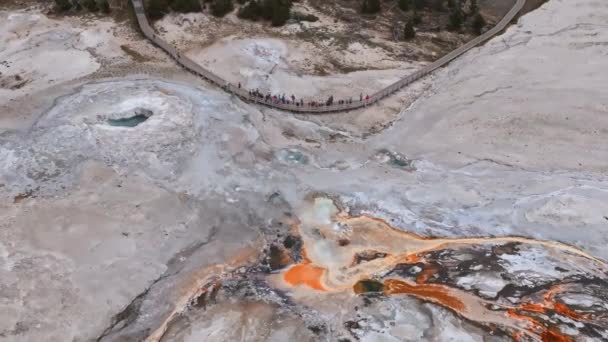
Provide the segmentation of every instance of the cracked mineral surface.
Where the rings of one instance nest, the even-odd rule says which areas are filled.
[[[0,341],[561,341],[608,341],[608,148],[608,2],[550,0],[486,44],[471,51],[417,85],[365,110],[320,116],[288,114],[244,103],[175,67],[153,47],[111,21],[94,24],[74,18],[63,20],[49,18],[39,9],[0,11],[0,83],[8,86],[0,88]],[[76,62],[56,67],[41,61],[47,52]],[[146,62],[135,61],[119,46],[127,44],[146,57]]]

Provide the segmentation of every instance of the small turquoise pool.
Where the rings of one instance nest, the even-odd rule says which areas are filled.
[[[283,149],[285,150],[280,150],[277,154],[278,159],[282,161],[283,162],[291,164],[308,164],[309,159],[308,158],[308,157],[301,152],[295,149]]]
[[[112,126],[127,127],[134,127],[140,124],[148,119],[148,116],[141,114],[139,114],[134,116],[125,118],[115,119],[108,119],[108,124]]]

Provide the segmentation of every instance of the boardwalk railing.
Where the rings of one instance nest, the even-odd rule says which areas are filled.
[[[526,0],[517,0],[515,4],[505,16],[491,29],[456,49],[432,63],[373,94],[367,99],[360,101],[353,101],[349,103],[326,105],[322,103],[312,106],[305,103],[301,106],[291,103],[287,104],[279,102],[269,101],[259,97],[251,95],[248,90],[240,88],[230,83],[206,69],[181,53],[173,46],[157,36],[147,20],[142,0],[132,0],[138,23],[143,33],[148,39],[167,53],[179,64],[189,71],[202,77],[222,88],[226,91],[239,97],[244,100],[287,111],[303,113],[321,113],[345,111],[364,107],[377,102],[445,65],[477,45],[489,39],[504,29],[524,6]]]

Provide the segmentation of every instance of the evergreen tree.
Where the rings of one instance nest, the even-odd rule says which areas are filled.
[[[72,5],[69,0],[55,0],[55,8],[57,11],[64,12],[70,10],[72,7]]]
[[[406,24],[404,30],[404,39],[409,40],[415,38],[416,32],[415,32],[413,20],[409,20]]]
[[[267,20],[271,20],[273,26],[281,26],[285,24],[290,17],[290,11],[292,4],[290,0],[264,0],[262,7],[262,14],[263,18]]]
[[[147,6],[146,6],[148,17],[152,20],[156,20],[160,19],[168,12],[168,8],[169,6],[167,0],[149,0]]]
[[[408,11],[410,6],[410,0],[399,0],[399,8],[403,11]]]
[[[172,0],[171,5],[171,7],[174,11],[183,13],[194,12],[200,12],[201,10],[200,4],[198,0]]]
[[[478,13],[479,9],[477,4],[477,0],[470,0],[469,7],[469,13]]]
[[[380,1],[381,0],[363,0],[362,7],[361,9],[363,13],[370,13],[370,14],[379,12],[381,8]]]
[[[262,18],[266,20],[271,20],[273,16],[274,9],[277,4],[278,0],[262,0],[262,7],[261,5],[262,13]]]
[[[91,12],[96,12],[99,10],[96,0],[84,0],[83,5],[85,8]]]
[[[456,5],[451,11],[449,19],[449,24],[448,28],[451,30],[458,30],[462,27],[463,19],[464,21],[462,12],[458,3]]]
[[[435,11],[443,11],[444,9],[444,0],[431,0],[430,7]]]
[[[422,19],[421,17],[416,9],[414,9],[412,16],[412,20],[414,25],[418,25],[422,23]]]
[[[427,6],[427,0],[413,0],[413,7],[418,10],[419,10]]]
[[[262,7],[258,2],[257,0],[251,0],[244,6],[240,8],[237,14],[238,17],[244,19],[256,21],[262,17]]]
[[[277,7],[274,10],[271,22],[272,22],[272,26],[278,27],[284,25],[290,17],[290,6],[289,6],[285,4],[282,4]]]
[[[482,15],[478,12],[477,12],[473,18],[472,27],[475,32],[480,35],[483,29],[486,25],[486,22]]]
[[[234,8],[232,1],[233,0],[214,0],[211,4],[211,12],[214,16],[218,17],[222,17],[233,10]]]
[[[453,9],[455,6],[455,1],[453,0],[447,0],[447,5],[449,9]]]
[[[273,9],[272,14],[272,26],[281,26],[285,25],[291,14],[291,0],[277,0]]]
[[[112,11],[111,10],[108,0],[101,0],[99,4],[99,6],[102,12],[106,14],[108,14]]]

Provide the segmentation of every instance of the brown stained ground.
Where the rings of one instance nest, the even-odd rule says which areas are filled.
[[[136,51],[132,48],[127,45],[122,45],[119,47],[135,61],[139,63],[143,63],[151,60],[150,59],[150,58],[143,55]]]
[[[175,302],[171,311],[157,328],[152,331],[145,340],[147,342],[156,342],[161,340],[170,326],[179,315],[187,310],[190,305],[197,302],[200,297],[205,296],[212,291],[217,291],[217,279],[226,272],[238,266],[251,263],[258,255],[259,246],[244,248],[225,264],[217,265],[203,268],[193,273],[179,284],[180,296]]]

